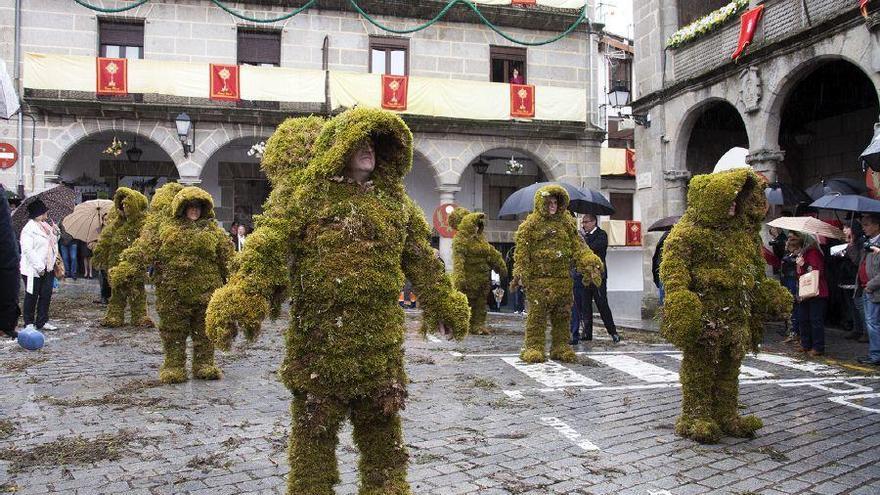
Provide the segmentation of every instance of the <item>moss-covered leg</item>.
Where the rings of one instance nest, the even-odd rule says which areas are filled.
[[[474,294],[468,294],[468,301],[471,312],[470,325],[471,333],[482,335],[487,335],[490,333],[485,325],[487,313],[485,298],[485,294],[480,295]]]
[[[163,346],[164,356],[164,361],[160,368],[159,375],[159,379],[164,383],[181,383],[187,381],[186,362],[186,335],[180,332],[171,333],[162,331],[160,334]]]
[[[129,301],[131,313],[131,326],[147,327],[148,328],[154,326],[153,321],[147,316],[146,301],[146,292],[142,281],[133,282],[129,296]]]
[[[334,495],[333,486],[339,481],[339,477],[335,452],[338,439],[338,431],[341,423],[345,418],[346,406],[331,398],[310,396],[306,401],[306,394],[295,393],[291,405],[292,422],[288,456],[291,469],[288,478],[288,495]]]
[[[193,376],[198,379],[209,380],[216,380],[222,377],[222,371],[215,365],[214,358],[214,346],[212,341],[207,337],[205,329],[205,317],[206,305],[201,305],[193,310],[191,322],[191,336],[193,344]]]
[[[108,304],[106,313],[101,323],[101,326],[113,328],[124,326],[125,322],[124,316],[129,286],[124,285],[113,288]]]
[[[545,348],[545,341],[546,325],[548,317],[547,307],[544,302],[532,299],[530,302],[529,312],[526,318],[525,335],[525,342],[524,347],[520,355],[521,360],[532,363],[542,362],[546,361]]]
[[[551,328],[551,343],[550,358],[562,362],[572,362],[576,361],[576,354],[569,343],[570,331],[571,305],[557,305],[551,312],[550,316]]]
[[[701,443],[716,443],[720,438],[720,428],[713,418],[713,409],[714,397],[713,388],[715,384],[715,366],[709,353],[691,351],[685,350],[681,367],[680,376],[682,387],[682,413],[676,424],[676,433]]]
[[[353,424],[353,438],[361,454],[359,465],[360,484],[359,495],[407,495],[411,493],[406,479],[407,463],[408,458],[402,435],[401,422],[398,411],[383,410],[383,406],[373,399],[358,399],[351,404],[351,420]]]
[[[753,437],[755,432],[763,426],[762,420],[754,416],[741,417],[738,413],[738,378],[741,364],[743,357],[741,353],[728,349],[722,349],[721,357],[717,365],[715,381],[714,417],[723,432],[728,435],[741,438],[748,438]]]

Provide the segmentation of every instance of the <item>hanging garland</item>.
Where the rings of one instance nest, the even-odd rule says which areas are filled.
[[[450,0],[444,8],[433,18],[427,22],[414,28],[397,30],[382,24],[373,18],[360,7],[355,0],[349,0],[354,9],[364,17],[369,22],[375,26],[385,31],[396,34],[408,34],[426,29],[443,18],[450,9],[459,3],[463,3],[476,13],[483,24],[505,39],[513,43],[528,46],[537,46],[549,44],[557,41],[568,35],[582,23],[587,20],[586,13],[586,3],[580,14],[573,24],[556,37],[546,40],[534,42],[525,41],[514,38],[502,31],[492,23],[482,14],[477,6],[471,0]]]
[[[427,22],[413,28],[398,30],[385,25],[372,17],[359,6],[356,0],[349,0],[353,8],[369,22],[378,28],[394,34],[409,34],[426,29],[439,21],[457,4],[462,3],[472,10],[478,17],[483,24],[503,38],[515,44],[527,46],[539,46],[553,43],[565,37],[575,30],[578,26],[585,22],[590,23],[586,15],[587,5],[585,4],[576,20],[563,32],[552,38],[540,41],[527,41],[514,38],[501,30],[485,17],[473,1],[469,0],[449,0],[446,6],[433,18]],[[229,14],[246,21],[257,23],[272,23],[289,19],[314,6],[317,0],[310,0],[304,5],[289,12],[276,17],[260,19],[245,15],[226,6],[222,0],[210,0],[216,5]],[[106,8],[93,5],[83,0],[74,0],[77,4],[95,11],[105,13],[118,13],[137,8],[151,0],[138,0],[128,6],[116,8]]]
[[[83,0],[73,0],[78,4],[89,9],[103,13],[119,13],[134,9],[150,1],[151,0],[137,0],[134,4],[122,7],[116,8],[107,8],[95,6],[90,4]]]
[[[728,4],[704,16],[699,18],[675,32],[666,40],[666,47],[672,49],[679,47],[719,27],[735,16],[738,12],[749,6],[749,0],[733,0]]]

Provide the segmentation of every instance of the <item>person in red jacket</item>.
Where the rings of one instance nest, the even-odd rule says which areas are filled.
[[[801,351],[815,357],[824,354],[825,347],[824,322],[828,297],[828,288],[823,255],[816,243],[812,238],[802,235],[798,235],[802,241],[802,247],[796,259],[797,273],[799,277],[811,271],[819,271],[819,292],[817,296],[799,301],[800,314],[798,318],[801,338]]]

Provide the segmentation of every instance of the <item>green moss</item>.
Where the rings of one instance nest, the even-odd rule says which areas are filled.
[[[483,233],[485,218],[484,213],[472,213],[463,208],[457,208],[449,217],[450,226],[456,230],[452,245],[453,263],[453,272],[452,279],[456,289],[466,295],[471,312],[470,329],[471,333],[488,334],[485,326],[486,316],[486,299],[491,287],[490,271],[493,270],[500,274],[502,278],[507,277],[506,265],[500,253],[488,243]]]
[[[763,325],[766,320],[781,317],[790,311],[792,302],[789,293],[776,280],[766,278],[764,262],[760,252],[759,230],[767,208],[764,192],[765,182],[751,170],[741,169],[715,174],[696,176],[691,180],[686,213],[671,232],[665,243],[661,271],[666,297],[661,324],[661,334],[685,353],[680,375],[682,384],[682,414],[675,429],[679,434],[701,442],[716,442],[723,433],[734,436],[751,436],[761,425],[757,418],[742,418],[737,414],[738,376],[742,359],[749,350],[757,350],[763,338]]]
[[[455,290],[429,243],[430,231],[419,207],[406,195],[402,180],[412,163],[412,135],[401,119],[394,113],[357,107],[325,122],[315,138],[314,122],[287,122],[266,144],[276,148],[263,161],[271,167],[273,190],[248,244],[236,259],[236,270],[227,285],[214,294],[207,311],[207,333],[216,344],[226,349],[240,331],[250,340],[258,336],[263,318],[286,297],[291,301],[291,323],[286,335],[287,352],[279,375],[293,394],[289,494],[331,494],[338,479],[335,452],[339,425],[349,416],[354,426],[354,437],[361,453],[360,466],[361,494],[409,494],[405,478],[407,457],[401,433],[399,411],[405,402],[407,378],[403,366],[404,313],[397,304],[398,291],[408,277],[419,295],[426,321],[442,322],[460,339],[467,334],[470,315],[466,296]],[[357,184],[342,175],[350,154],[364,139],[372,139],[376,152],[376,167],[368,184]]]
[[[529,312],[527,317],[525,341],[521,359],[527,362],[541,362],[545,360],[545,329],[549,319],[551,326],[551,358],[567,362],[575,361],[574,353],[568,343],[570,315],[573,284],[569,270],[572,265],[590,281],[597,285],[601,284],[603,266],[600,258],[593,253],[578,234],[575,220],[567,211],[569,196],[563,187],[556,185],[542,187],[536,192],[533,211],[520,226],[515,235],[516,243],[514,276],[524,288],[529,302]],[[558,208],[555,214],[549,214],[546,203],[550,197],[556,197]]]
[[[112,271],[117,265],[124,250],[133,244],[138,237],[144,224],[148,208],[147,198],[142,194],[129,188],[119,187],[114,195],[114,208],[108,217],[107,223],[101,233],[94,251],[93,262],[96,267]],[[125,324],[125,309],[128,305],[131,310],[131,325],[152,326],[152,321],[146,316],[146,298],[144,288],[144,272],[137,275],[133,274],[123,283],[117,284],[111,294],[106,314],[101,324],[110,327],[119,327]]]

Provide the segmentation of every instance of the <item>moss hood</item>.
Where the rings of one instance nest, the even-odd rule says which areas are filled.
[[[688,194],[688,206],[686,212],[688,219],[695,224],[704,227],[715,227],[730,226],[733,220],[739,220],[738,224],[752,224],[763,219],[767,204],[764,195],[764,187],[765,181],[752,170],[743,168],[722,172],[695,176],[690,182]],[[736,206],[735,213],[731,216],[730,209],[735,202]]]
[[[375,168],[370,177],[374,185],[381,189],[402,187],[402,180],[412,167],[412,135],[409,129],[399,116],[387,111],[362,107],[349,110],[328,121],[323,127],[314,147],[314,158],[307,169],[314,179],[328,179],[342,176],[346,167],[349,156],[364,139],[372,137],[375,149]]]
[[[314,145],[323,128],[325,121],[322,117],[316,116],[289,118],[280,124],[270,138],[267,140],[260,167],[274,185],[292,174],[305,169],[314,156]]]
[[[180,218],[184,217],[186,208],[191,204],[198,204],[202,208],[200,220],[211,219],[215,218],[213,201],[211,195],[202,189],[194,186],[190,186],[182,189],[175,195],[172,204],[172,210],[176,218]]]
[[[148,206],[147,198],[139,192],[129,188],[123,187],[119,187],[114,194],[114,205],[118,213],[122,213],[123,205],[125,210],[124,219],[135,221],[145,216]]]
[[[564,187],[555,184],[542,187],[535,193],[534,200],[534,207],[533,212],[537,212],[540,216],[545,218],[552,217],[547,213],[546,202],[551,197],[556,197],[558,206],[556,213],[552,216],[557,217],[561,217],[567,214],[566,211],[569,204],[569,196]]]
[[[155,212],[159,213],[170,208],[171,205],[176,194],[182,190],[184,186],[175,182],[169,182],[159,188],[155,191],[150,204],[150,209]]]
[[[470,238],[477,238],[482,236],[485,224],[485,214],[481,212],[471,212],[465,208],[457,207],[449,217],[449,225],[457,231],[456,236],[460,236]]]

